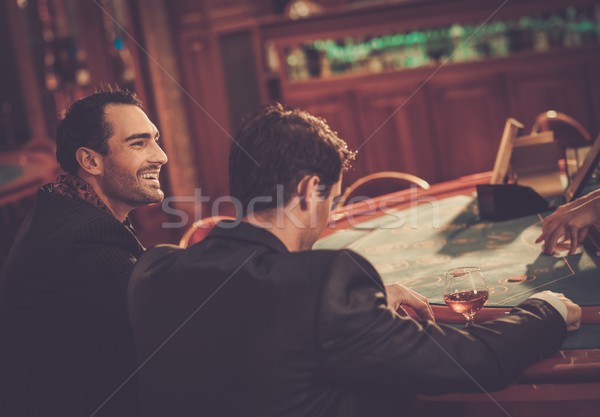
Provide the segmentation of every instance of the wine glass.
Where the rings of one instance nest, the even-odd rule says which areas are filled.
[[[466,328],[472,326],[475,314],[481,309],[488,299],[489,295],[487,286],[480,268],[476,267],[462,267],[449,270],[445,274],[444,301],[454,311],[463,315],[466,319]]]

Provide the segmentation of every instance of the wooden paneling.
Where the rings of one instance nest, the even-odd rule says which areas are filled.
[[[507,87],[510,92],[510,104],[511,116],[525,124],[526,128],[530,128],[538,114],[550,110],[554,110],[565,113],[575,118],[586,127],[590,126],[585,94],[584,73],[582,65],[575,63],[574,65],[562,66],[553,66],[549,68],[535,68],[531,70],[510,72],[507,77]]]
[[[588,128],[593,138],[596,138],[599,133],[600,135],[600,63],[589,63],[585,65],[585,77],[584,81],[586,86],[586,103],[589,103],[588,110],[590,118],[590,123]]]
[[[552,109],[569,114],[578,120],[595,135],[600,117],[600,63],[595,60],[583,64],[583,52],[566,65],[560,55],[546,57],[539,66],[528,59],[523,60],[511,59],[510,65],[500,62],[465,64],[445,69],[429,79],[420,90],[417,74],[427,75],[424,71],[419,72],[390,74],[379,78],[374,77],[322,80],[299,83],[288,89],[283,100],[289,103],[298,103],[309,111],[326,116],[335,128],[346,134],[352,147],[360,151],[356,177],[383,170],[400,170],[420,176],[429,181],[441,181],[492,169],[505,119],[512,116],[525,124],[528,131],[538,113]]]
[[[168,6],[171,11],[172,19],[173,17],[174,27],[183,27],[188,26],[196,29],[205,25],[206,24],[207,12],[203,1],[193,0],[176,0],[171,2]]]
[[[195,149],[196,171],[202,194],[210,196],[212,200],[228,194],[228,180],[227,169],[229,149],[241,116],[254,111],[260,101],[259,81],[257,75],[253,73],[255,69],[252,32],[248,28],[248,17],[252,11],[251,3],[247,0],[176,0],[169,4],[178,42],[179,61],[183,77],[181,87],[184,94]]]
[[[93,2],[77,2],[76,10],[78,22],[86,35],[81,37],[82,45],[87,55],[86,59],[91,78],[96,83],[111,83],[116,81],[116,75],[110,65],[111,59],[107,46],[105,29],[102,22],[105,17],[104,10],[99,7]]]
[[[227,172],[227,164],[228,152],[232,134],[226,114],[226,98],[222,84],[222,75],[215,72],[213,65],[214,46],[209,33],[187,31],[181,37],[180,42],[183,72],[185,101],[191,123],[194,144],[198,163],[196,167],[203,195],[208,195],[214,198],[227,194],[228,187]]]
[[[423,90],[417,91],[417,86],[401,85],[392,86],[386,85],[385,88],[368,87],[360,90],[359,97],[361,119],[363,128],[360,151],[361,157],[367,159],[368,172],[387,171],[401,171],[416,175],[433,183],[438,180],[438,163],[432,142],[431,132],[428,118],[424,117],[427,112]]]
[[[244,30],[237,32],[224,34],[219,37],[219,45],[228,103],[230,122],[233,132],[237,132],[241,127],[243,122],[248,116],[254,114],[261,106],[261,93],[258,87],[262,81],[258,76],[253,47],[253,39],[251,31]]]
[[[0,6],[0,49],[3,55],[4,65],[0,66],[0,125],[0,151],[15,150],[21,144],[26,142],[32,135],[30,131],[35,130],[41,133],[45,133],[45,125],[42,110],[32,113],[26,110],[25,106],[30,104],[24,100],[21,86],[33,85],[37,86],[32,66],[24,67],[19,59],[23,52],[28,53],[24,37],[20,36],[20,32],[15,26],[21,23],[16,5],[9,2],[3,2]],[[14,32],[18,42],[11,43],[11,36]],[[27,117],[38,116],[39,120],[36,124],[34,119],[29,121]],[[33,105],[40,106],[39,101]],[[31,62],[31,57],[27,57],[29,62]],[[29,70],[29,74],[23,72]]]
[[[139,17],[145,40],[145,47],[149,61],[149,73],[157,116],[155,122],[161,133],[162,145],[169,158],[169,162],[166,167],[170,194],[176,198],[170,205],[186,212],[189,222],[194,214],[195,206],[192,201],[184,201],[182,197],[193,196],[197,187],[196,170],[197,165],[194,160],[193,143],[195,137],[190,129],[186,115],[186,106],[185,97],[187,92],[182,86],[182,78],[168,19],[168,14],[161,0],[145,0],[144,7],[139,8]]]
[[[491,76],[474,79],[465,74],[462,80],[455,77],[444,79],[432,79],[426,88],[430,91],[431,107],[435,124],[437,144],[440,155],[440,166],[443,178],[450,179],[474,173],[492,169],[504,122],[508,114],[503,96],[502,79],[498,76]]]

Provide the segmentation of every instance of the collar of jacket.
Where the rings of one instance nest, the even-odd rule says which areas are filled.
[[[205,239],[216,238],[221,238],[241,240],[253,243],[257,243],[268,247],[278,252],[286,253],[289,252],[284,243],[273,234],[266,229],[255,226],[247,222],[236,220],[222,220],[212,229]]]
[[[112,214],[107,205],[102,200],[91,185],[81,178],[74,174],[66,173],[56,177],[55,181],[48,186],[48,190],[52,193],[68,197],[77,198],[90,204],[107,213]]]
[[[70,205],[74,204],[81,208],[82,213],[85,217],[85,213],[101,212],[105,216],[120,224],[125,227],[134,238],[138,245],[141,252],[145,251],[145,248],[139,240],[136,232],[128,216],[122,223],[107,210],[103,210],[97,206],[77,197],[56,193],[52,191],[52,183],[50,183],[42,186],[37,192],[36,199],[44,204],[50,204],[56,207],[57,212],[66,204]],[[37,204],[33,206],[35,211]]]
[[[97,198],[99,202],[99,205],[87,198],[82,198],[77,195],[72,193],[58,192],[56,191],[57,187],[56,184],[58,179],[53,183],[42,185],[38,191],[38,198],[58,199],[59,200],[63,198],[68,198],[77,200],[87,204],[103,212],[118,221],[110,211],[107,206],[103,203],[90,186],[89,187]],[[128,215],[122,223],[129,230],[137,237],[137,233]],[[81,183],[87,184],[85,181],[80,179]]]

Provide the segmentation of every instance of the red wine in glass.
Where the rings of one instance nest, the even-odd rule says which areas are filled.
[[[458,313],[463,315],[466,319],[466,327],[472,326],[475,314],[482,308],[488,299],[489,295],[488,289],[482,274],[478,267],[463,267],[450,270],[446,272],[445,286],[444,291],[444,301],[451,309]]]
[[[476,290],[470,290],[444,295],[444,302],[456,312],[460,314],[466,314],[473,315],[480,310],[488,299],[488,291]]]

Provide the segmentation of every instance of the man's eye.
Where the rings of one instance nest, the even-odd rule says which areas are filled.
[[[144,143],[144,141],[138,141],[131,143],[131,146],[142,146]]]

